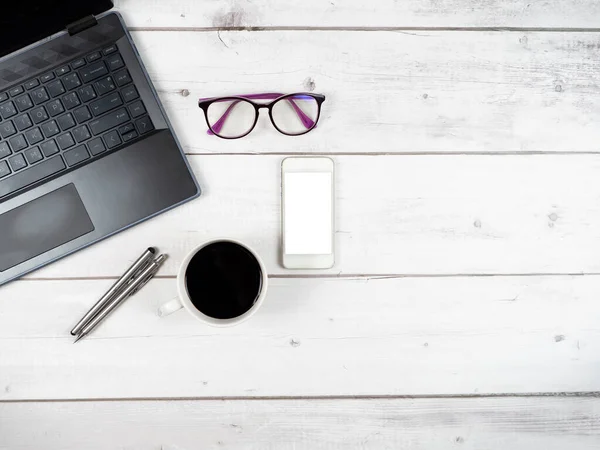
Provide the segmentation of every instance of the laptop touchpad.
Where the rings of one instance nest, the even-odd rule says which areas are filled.
[[[0,216],[0,272],[4,271],[94,230],[94,226],[73,183],[61,188],[5,213]]]

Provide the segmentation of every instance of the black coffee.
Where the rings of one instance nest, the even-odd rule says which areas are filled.
[[[185,280],[188,294],[193,304],[199,311],[208,316],[219,319],[228,319],[237,317],[248,311],[259,297],[262,287],[262,273],[259,263],[252,253],[243,247],[235,243],[223,241],[210,244],[198,251],[191,260],[186,271]]]

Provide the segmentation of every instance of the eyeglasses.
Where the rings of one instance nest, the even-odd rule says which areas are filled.
[[[306,93],[285,94],[273,93],[265,93],[263,94],[256,94],[200,99],[198,105],[204,112],[209,129],[206,133],[226,139],[236,139],[245,136],[251,132],[257,123],[259,115],[259,109],[264,108],[268,109],[270,119],[276,129],[285,135],[294,136],[305,134],[315,128],[320,115],[321,104],[325,101],[325,95]],[[251,100],[274,100],[269,103],[256,103]]]

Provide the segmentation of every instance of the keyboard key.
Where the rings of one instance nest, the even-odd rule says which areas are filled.
[[[95,98],[96,98],[96,94],[94,88],[90,85],[82,87],[82,88],[78,90],[82,102],[87,102]]]
[[[88,120],[92,117],[87,106],[83,106],[83,107],[76,109],[73,113],[75,118],[78,124],[79,123],[80,124]]]
[[[128,124],[120,128],[119,129],[119,133],[122,135],[130,132],[134,130],[135,130],[135,126],[131,123]]]
[[[60,131],[57,124],[55,120],[46,123],[41,126],[41,128],[43,132],[45,137],[48,138],[53,136],[59,133]]]
[[[90,104],[90,108],[94,116],[99,116],[124,104],[119,94],[120,93],[115,92],[91,103]]]
[[[139,136],[135,130],[133,131],[132,131],[122,135],[122,138],[124,142],[127,142]]]
[[[100,96],[101,96],[117,88],[116,87],[116,86],[112,78],[113,77],[108,76],[108,77],[101,79],[95,83],[96,90]]]
[[[129,121],[130,117],[125,108],[121,108],[105,115],[98,119],[92,121],[88,124],[93,134],[97,135],[117,126]]]
[[[56,97],[64,93],[65,92],[65,88],[62,84],[61,80],[56,80],[46,85],[46,87],[51,97]]]
[[[4,120],[11,117],[17,114],[17,111],[12,101],[10,101],[0,105],[0,114]]]
[[[70,92],[72,93],[68,94],[62,98],[63,102],[65,106],[68,110],[72,109],[80,105],[81,103],[77,95],[78,94],[74,92]]]
[[[0,161],[0,178],[3,178],[11,173],[11,171],[6,161]]]
[[[58,145],[61,150],[64,150],[71,147],[75,145],[75,143],[71,134],[67,132],[61,135],[56,138],[56,141]]]
[[[10,147],[9,146],[7,142],[0,142],[0,158],[4,158],[10,155],[11,153]]]
[[[62,79],[63,83],[63,84],[68,91],[72,90],[78,87],[82,84],[77,73],[73,73],[71,74],[66,76]]]
[[[25,157],[27,161],[30,165],[42,160],[43,158],[42,154],[38,146],[32,148],[28,149],[24,152]]]
[[[140,135],[151,131],[155,128],[154,127],[152,123],[150,118],[146,116],[136,121],[136,126],[138,131]]]
[[[38,86],[40,84],[38,80],[36,78],[25,83],[24,86],[27,90],[33,89],[33,88]]]
[[[139,95],[135,86],[130,86],[121,90],[121,93],[125,102],[129,102],[138,98],[139,98]]]
[[[137,101],[129,105],[129,109],[132,116],[134,118],[140,117],[146,113],[146,109],[141,101]]]
[[[36,105],[43,103],[49,99],[48,93],[44,87],[40,87],[40,88],[33,90],[31,93],[33,100]]]
[[[66,114],[58,118],[57,121],[62,131],[65,131],[75,126],[76,124],[73,116],[69,113]]]
[[[41,132],[39,128],[36,127],[26,132],[25,135],[29,144],[29,145],[33,145],[43,140],[44,139]]]
[[[123,60],[119,54],[114,54],[106,59],[106,61],[108,65],[110,70],[113,71],[119,69],[124,66],[124,64]]]
[[[77,60],[72,63],[71,64],[72,69],[74,69],[74,70],[84,66],[86,63],[84,59],[82,58]]]
[[[56,100],[49,102],[46,106],[51,117],[54,117],[64,112],[64,108],[62,104],[59,99],[56,99]]]
[[[43,82],[41,83],[46,83],[49,81],[53,80],[55,77],[53,73],[51,72],[41,76],[40,79]]]
[[[86,125],[82,125],[72,130],[72,133],[77,143],[79,143],[88,139],[92,136],[91,135]]]
[[[103,51],[104,55],[108,55],[117,51],[117,47],[114,44],[110,46],[105,48]]]
[[[68,166],[70,167],[75,165],[90,158],[90,156],[84,144],[79,146],[74,148],[68,151],[63,154]]]
[[[19,97],[15,99],[15,102],[18,108],[21,112],[25,111],[33,107],[33,104],[29,95],[25,93],[25,95]]]
[[[8,121],[1,124],[0,125],[0,135],[2,138],[6,138],[15,134],[16,134],[17,131],[14,126],[12,121]]]
[[[64,65],[66,66],[61,67],[56,70],[55,69],[55,74],[60,77],[61,76],[66,74],[70,72],[70,69],[68,65]]]
[[[27,147],[27,141],[26,141],[24,136],[23,135],[19,135],[13,137],[9,139],[9,142],[13,152],[18,152],[22,150]]]
[[[111,149],[117,146],[122,143],[121,139],[117,131],[113,130],[103,136],[104,141],[109,149]]]
[[[40,107],[36,108],[30,112],[32,118],[34,123],[38,124],[48,119],[48,115],[44,107],[40,106]]]
[[[34,166],[30,169],[21,173],[12,176],[0,182],[0,198],[13,193],[20,189],[57,173],[65,169],[66,167],[61,157],[57,156],[42,162]],[[22,157],[22,155],[15,155]]]
[[[101,138],[95,138],[87,143],[89,149],[92,155],[97,155],[105,151],[107,149],[106,148]]]
[[[1,93],[0,94],[0,102],[2,102],[8,100],[8,94],[5,92]]]
[[[23,114],[19,116],[18,116],[13,119],[13,121],[18,131],[22,131],[29,128],[33,125],[28,114]]]
[[[86,59],[90,62],[96,61],[97,60],[101,58],[101,54],[99,52],[95,52],[89,55],[88,55]]]
[[[90,65],[80,70],[79,73],[81,80],[85,83],[89,82],[109,73],[103,61],[98,62]]]
[[[50,140],[41,144],[40,147],[43,153],[46,157],[52,156],[54,154],[59,152],[58,146],[56,144],[54,140]]]
[[[28,165],[27,164],[23,155],[21,153],[10,158],[8,161],[13,171],[18,171],[26,167]]]
[[[13,97],[18,95],[24,92],[24,90],[23,86],[17,86],[17,87],[10,89],[9,92],[10,96]]]
[[[117,84],[120,87],[125,85],[131,83],[131,78],[127,69],[123,69],[115,74],[114,77]]]

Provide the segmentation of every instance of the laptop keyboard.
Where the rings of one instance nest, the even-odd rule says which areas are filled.
[[[155,129],[116,45],[111,45],[82,58],[78,58],[52,71],[0,93],[0,199],[41,180],[69,170],[125,145]]]

